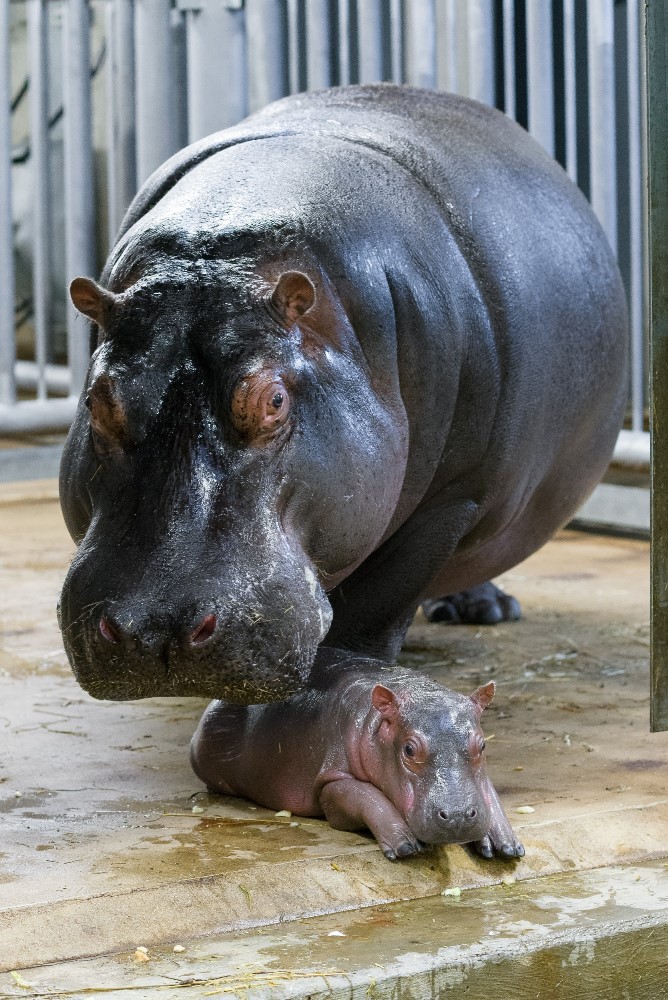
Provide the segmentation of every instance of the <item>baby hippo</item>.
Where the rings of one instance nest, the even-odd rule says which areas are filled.
[[[285,809],[301,816],[325,816],[335,829],[351,831],[366,827],[371,831],[388,859],[407,857],[432,844],[471,844],[486,859],[498,854],[506,858],[521,857],[525,850],[515,835],[487,772],[480,718],[494,695],[493,681],[468,696],[456,693],[417,673],[338,650],[321,648],[305,689],[286,700],[265,705],[244,706],[213,700],[203,715],[190,747],[193,769],[212,791],[246,797],[273,810]]]

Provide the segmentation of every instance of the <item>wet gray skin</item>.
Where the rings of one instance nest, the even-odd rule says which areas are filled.
[[[388,858],[406,857],[434,844],[472,844],[483,857],[519,857],[525,854],[509,823],[486,769],[481,715],[495,693],[493,681],[465,697],[415,673],[333,649],[320,650],[305,689],[282,702],[244,707],[214,700],[207,709],[191,742],[191,759],[196,774],[214,791],[247,797],[270,809],[287,809],[299,816],[325,816],[334,828],[346,830],[369,828]]]
[[[135,198],[99,283],[83,277],[72,282],[72,301],[91,322],[92,361],[61,466],[61,503],[68,528],[79,547],[63,587],[59,613],[64,644],[78,681],[95,697],[123,699],[163,695],[201,695],[247,704],[285,697],[303,685],[321,644],[392,661],[419,602],[451,595],[458,620],[488,621],[517,616],[517,604],[485,583],[527,557],[571,517],[607,468],[626,400],[626,306],[614,258],[584,197],[524,130],[494,110],[452,95],[387,86],[344,88],[289,98],[177,154],[150,178]]]

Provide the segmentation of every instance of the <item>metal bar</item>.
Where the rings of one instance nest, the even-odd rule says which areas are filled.
[[[492,106],[495,104],[494,72],[494,53],[493,30],[494,24],[492,0],[470,0],[468,14],[468,31],[469,51],[475,57],[468,60],[469,82],[468,91],[470,97]]]
[[[564,96],[565,128],[565,149],[566,169],[569,176],[573,181],[577,183],[577,126],[576,81],[575,33],[575,0],[563,0],[563,38],[564,60]],[[628,1],[633,4],[634,0]]]
[[[32,285],[35,338],[35,359],[38,373],[36,389],[38,398],[46,398],[47,389],[44,371],[47,359],[47,343],[50,313],[50,263],[49,258],[50,236],[49,186],[48,82],[47,22],[44,0],[28,0],[26,11],[27,19],[30,131],[32,178]]]
[[[614,46],[614,0],[587,0],[589,97],[590,143],[590,183],[591,203],[605,231],[613,251],[617,250],[617,199],[616,176]]]
[[[358,35],[359,43],[359,75],[360,83],[369,83],[381,81],[383,77],[381,0],[357,0]]]
[[[301,49],[300,38],[299,0],[287,0],[287,24],[289,48],[289,81],[290,93],[297,93],[301,90],[300,56]]]
[[[307,85],[310,90],[329,87],[332,82],[330,6],[328,0],[308,0],[306,7],[306,38],[307,60]]]
[[[504,76],[504,108],[506,115],[512,119],[516,119],[516,101],[515,64],[516,60],[515,45],[515,0],[503,0],[502,16],[503,20],[503,54]]]
[[[641,85],[639,51],[639,8],[635,0],[627,0],[627,77],[628,99],[629,167],[629,293],[631,340],[631,417],[633,430],[642,430],[644,422],[644,349],[642,231],[643,226],[642,203],[642,144],[640,120],[641,102]]]
[[[7,436],[62,431],[66,431],[72,423],[78,403],[78,397],[69,396],[63,399],[55,399],[18,402],[12,405],[0,404],[0,435]]]
[[[459,65],[458,26],[458,0],[447,0],[437,6],[437,48],[438,70],[437,82],[439,87],[449,92],[457,93],[459,84],[459,77],[458,73]]]
[[[64,150],[65,172],[65,241],[66,275],[68,283],[77,275],[90,275],[96,271],[94,231],[95,220],[93,180],[92,130],[89,57],[89,38],[90,22],[88,0],[69,0],[64,9]],[[76,312],[71,302],[68,302],[67,326],[68,330],[68,356],[72,377],[72,393],[79,393],[84,383],[89,360],[88,325]]]
[[[137,182],[141,183],[170,156],[178,149],[177,124],[174,118],[172,95],[170,83],[173,75],[170,5],[166,0],[135,0],[134,45],[136,100],[136,160]]]
[[[555,139],[554,134],[554,96],[552,11],[551,0],[530,0],[526,4],[528,118],[529,132],[546,150],[550,155],[554,156]]]
[[[470,59],[474,58],[474,54],[469,52],[468,31],[469,9],[467,0],[456,0],[456,13],[455,22],[457,55],[456,66],[456,92],[463,96],[469,96],[469,85],[470,81],[469,66]]]
[[[248,98],[245,12],[241,4],[203,4],[199,10],[190,10],[186,12],[188,80],[188,119],[189,141],[193,142],[211,133],[235,124],[248,114]]]
[[[338,0],[338,34],[339,82],[342,86],[351,82],[351,64],[350,53],[351,41],[350,8],[350,0]]]
[[[288,94],[288,67],[286,23],[286,13],[283,0],[254,0],[246,7],[246,30],[248,54],[249,104],[249,111],[252,112]]]
[[[668,159],[665,154],[668,143],[668,0],[654,0],[646,6],[647,110],[648,148],[650,288],[650,318],[652,450],[651,653],[651,694],[650,725],[653,732],[668,730],[668,386],[668,240]]]
[[[48,390],[57,395],[69,395],[70,381],[70,372],[68,366],[47,364],[44,370],[44,376]],[[41,372],[35,363],[26,361],[17,361],[14,365],[16,385],[21,389],[32,390],[36,389]]]
[[[134,0],[109,0],[106,10],[108,57],[107,86],[107,129],[108,157],[107,162],[109,246],[113,246],[122,219],[137,189],[136,176],[135,78],[134,51]]]
[[[391,77],[393,82],[400,84],[404,81],[403,68],[404,49],[403,38],[402,4],[401,0],[390,0],[390,10],[391,56]]]
[[[11,106],[9,4],[0,1],[0,403],[8,406],[14,403],[15,395],[14,368],[15,355],[13,229],[11,169]]]
[[[407,40],[406,51],[406,81],[415,86],[432,88],[436,86],[436,21],[435,0],[414,0],[405,7]]]

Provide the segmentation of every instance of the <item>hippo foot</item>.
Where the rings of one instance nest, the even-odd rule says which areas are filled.
[[[427,845],[412,837],[399,843],[391,845],[384,843],[380,845],[386,858],[392,861],[409,857],[420,853],[426,849]]]
[[[491,581],[442,598],[428,600],[422,603],[422,610],[428,621],[449,624],[464,624],[493,625],[503,621],[512,621],[520,618],[521,612],[519,603],[513,596],[506,594]]]
[[[474,842],[470,845],[477,854],[486,859],[492,859],[496,857],[504,859],[522,858],[525,854],[525,850],[523,845],[514,836],[510,839],[503,843],[495,843],[491,836],[487,835],[479,841]]]

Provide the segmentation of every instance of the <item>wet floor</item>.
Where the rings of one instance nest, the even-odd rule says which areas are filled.
[[[332,831],[323,821],[280,817],[246,803],[208,795],[189,769],[187,746],[204,703],[191,699],[155,699],[132,703],[97,702],[78,688],[66,664],[55,617],[56,599],[72,550],[55,502],[3,503],[0,493],[0,728],[3,749],[0,758],[0,968],[17,968],[145,944],[254,927],[316,913],[390,904],[394,900],[435,896],[449,886],[480,888],[505,878],[510,867],[473,858],[463,848],[444,848],[408,862],[387,862],[369,837]],[[668,855],[668,734],[648,734],[648,546],[641,542],[566,532],[500,582],[522,602],[524,617],[520,622],[484,629],[430,625],[418,618],[410,633],[402,661],[465,693],[494,677],[498,693],[485,718],[490,769],[508,812],[527,846],[527,858],[510,868],[515,878],[525,879]]]

